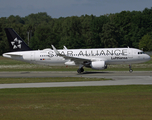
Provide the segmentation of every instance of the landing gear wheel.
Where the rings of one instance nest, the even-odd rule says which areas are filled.
[[[131,69],[128,71],[131,73],[134,71]]]
[[[80,75],[81,71],[79,68],[77,71]]]
[[[79,68],[77,71],[79,74],[85,71],[84,70],[83,68]]]
[[[129,72],[132,73],[134,71],[131,69],[131,65],[129,65]]]
[[[85,69],[81,68],[81,72],[84,72],[84,70]]]

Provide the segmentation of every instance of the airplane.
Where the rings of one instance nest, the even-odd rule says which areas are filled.
[[[97,70],[101,70],[106,69],[108,65],[121,64],[129,64],[129,73],[133,72],[131,65],[135,63],[140,63],[148,61],[152,58],[151,57],[143,52],[144,51],[134,48],[105,48],[85,49],[68,49],[68,48],[64,46],[64,47],[65,48],[57,50],[52,44],[52,50],[51,48],[47,48],[42,50],[32,50],[16,32],[11,28],[5,28],[5,30],[9,44],[11,52],[4,53],[3,56],[12,59],[31,63],[38,64],[54,66],[59,65],[68,65],[79,66],[79,68],[76,72],[81,73],[85,72],[83,67],[91,68]]]

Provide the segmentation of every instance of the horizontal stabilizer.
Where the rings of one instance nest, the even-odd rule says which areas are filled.
[[[3,57],[9,58],[16,57],[22,57],[24,55],[20,54],[14,54],[17,52],[13,52],[11,53],[5,53],[4,52]]]

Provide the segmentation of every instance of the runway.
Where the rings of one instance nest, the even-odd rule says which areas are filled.
[[[24,77],[29,77],[33,78],[38,77],[76,77],[82,77],[101,78],[109,78],[113,80],[101,81],[96,81],[78,82],[60,82],[42,83],[27,83],[9,84],[0,84],[0,89],[9,88],[32,88],[49,87],[67,87],[86,86],[100,86],[119,85],[152,85],[152,71],[134,71],[133,73],[129,73],[128,71],[123,72],[121,71],[116,71],[98,72],[85,72],[82,74],[78,74],[74,71],[58,71],[60,72],[54,71],[50,71],[44,72],[38,71],[40,72],[36,72],[32,71],[34,72],[0,72],[0,78],[8,78],[15,77],[13,78]]]

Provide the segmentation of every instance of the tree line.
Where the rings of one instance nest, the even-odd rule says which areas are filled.
[[[31,14],[27,16],[23,17],[18,16],[0,17],[0,54],[9,51],[9,48],[4,28],[13,28],[25,41],[33,49],[39,49],[50,48],[52,44],[58,49],[62,49],[64,45],[68,48],[108,48],[113,47],[111,48],[120,47],[130,47],[142,49],[145,51],[152,51],[152,8],[146,8],[142,11],[123,11],[119,13],[102,15],[98,17],[91,15],[74,16],[68,17],[53,18],[46,13],[42,12],[35,14]],[[29,42],[28,40],[29,37]]]

